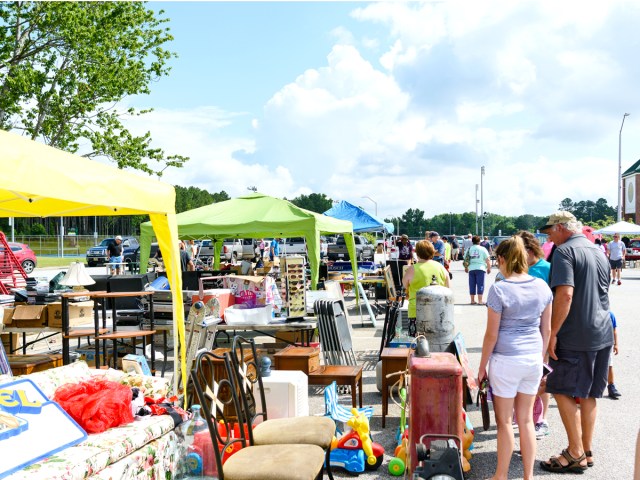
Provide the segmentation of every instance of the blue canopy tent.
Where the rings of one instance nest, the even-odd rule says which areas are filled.
[[[387,223],[366,212],[365,210],[346,201],[341,201],[325,212],[324,215],[343,220],[351,221],[353,225],[353,232],[361,232],[384,231],[391,233],[395,232],[393,223]]]

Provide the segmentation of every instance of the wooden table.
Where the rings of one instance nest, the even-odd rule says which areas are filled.
[[[382,427],[385,428],[385,418],[388,412],[388,407],[389,389],[390,385],[387,375],[397,372],[406,370],[409,356],[412,351],[410,348],[384,348],[381,355],[382,395]]]
[[[295,322],[275,321],[268,324],[236,324],[232,325],[222,324],[217,326],[217,330],[216,337],[221,332],[231,332],[232,337],[238,331],[253,331],[259,334],[276,338],[276,334],[280,332],[295,331],[300,331],[302,334],[302,342],[304,346],[309,346],[315,330],[317,327],[317,320],[313,317],[304,317],[304,321]]]
[[[13,375],[26,375],[32,373],[41,371],[60,366],[63,364],[61,354],[48,354],[16,355],[8,354],[7,356]]]
[[[359,406],[362,407],[362,366],[338,365],[327,365],[321,367],[317,370],[309,374],[308,379],[309,385],[330,385],[334,380],[339,385],[348,385],[351,387],[352,405],[356,409],[356,388],[358,388],[359,400]]]

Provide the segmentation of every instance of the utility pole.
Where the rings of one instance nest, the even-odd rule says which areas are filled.
[[[484,216],[483,197],[483,180],[485,173],[485,168],[483,165],[481,168],[481,238],[484,238]]]
[[[479,202],[478,197],[478,193],[479,185],[477,184],[475,185],[476,201],[476,211],[475,218],[476,216],[475,234],[478,235],[478,206]]]

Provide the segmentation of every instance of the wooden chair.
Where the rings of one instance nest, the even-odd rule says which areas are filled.
[[[317,480],[322,478],[323,466],[325,458],[324,452],[319,446],[306,444],[254,445],[249,438],[244,428],[233,429],[224,414],[225,407],[233,403],[237,412],[241,412],[240,402],[236,393],[236,387],[228,352],[222,357],[208,351],[203,351],[198,355],[195,366],[191,371],[191,379],[210,433],[211,445],[215,458],[217,479],[222,480],[254,480],[258,478],[265,480]],[[223,360],[229,377],[216,382],[210,372],[214,371],[213,362]],[[283,441],[294,432],[281,430],[280,435]],[[228,428],[218,427],[225,424]]]
[[[286,442],[319,446],[326,452],[326,465],[330,466],[331,444],[336,428],[334,421],[327,417],[320,417],[312,416],[272,419],[268,419],[267,408],[259,365],[259,360],[253,339],[247,339],[241,336],[235,336],[233,340],[230,354],[235,381],[237,385],[240,403],[248,434],[253,445],[279,445]],[[332,473],[330,467],[326,469],[328,477],[333,480]],[[256,420],[261,417],[262,422],[254,426]]]

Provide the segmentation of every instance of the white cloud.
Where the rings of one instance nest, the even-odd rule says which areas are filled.
[[[488,1],[455,0],[444,2],[376,2],[354,10],[352,16],[362,25],[361,39],[340,25],[331,32],[336,41],[324,64],[308,69],[273,94],[257,118],[205,107],[192,111],[157,111],[134,124],[141,129],[149,129],[164,149],[193,157],[183,171],[167,171],[164,178],[180,185],[194,185],[213,191],[225,190],[232,196],[246,193],[247,185],[256,185],[261,192],[289,198],[314,192],[357,203],[372,212],[373,206],[363,195],[376,199],[380,216],[401,214],[409,208],[418,208],[430,214],[475,211],[475,185],[480,182],[480,166],[485,165],[485,210],[499,214],[549,213],[565,196],[577,200],[605,198],[615,207],[618,131],[622,113],[640,111],[640,101],[635,93],[640,67],[635,60],[635,47],[640,41],[640,7],[630,0],[606,2]],[[627,120],[623,161],[631,165],[640,147],[633,116]],[[377,61],[366,60],[358,46],[381,53]],[[231,135],[229,126],[245,125],[246,135]],[[374,37],[367,26],[387,29]]]

